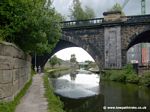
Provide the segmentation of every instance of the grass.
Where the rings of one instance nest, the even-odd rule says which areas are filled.
[[[20,102],[21,98],[25,95],[28,89],[32,83],[32,77],[25,85],[23,88],[14,99],[13,101],[7,102],[1,102],[0,105],[0,112],[15,112],[15,110],[17,106]]]
[[[53,92],[53,89],[48,78],[47,74],[46,73],[43,77],[44,81],[45,93],[45,97],[47,98],[48,104],[48,112],[65,112],[63,109],[63,104],[60,100],[59,97],[55,96]]]
[[[44,71],[47,73],[53,72],[66,70],[70,69],[65,67],[63,68],[49,68]]]

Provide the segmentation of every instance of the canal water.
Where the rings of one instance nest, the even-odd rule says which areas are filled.
[[[52,73],[53,77],[55,73],[59,77],[51,78],[55,93],[59,96],[61,100],[64,104],[64,109],[68,112],[150,112],[150,89],[131,84],[126,84],[107,81],[100,81],[100,76],[97,74],[91,73],[86,71],[74,72],[70,72],[70,70],[68,74],[67,72]],[[140,108],[138,109],[135,108]]]

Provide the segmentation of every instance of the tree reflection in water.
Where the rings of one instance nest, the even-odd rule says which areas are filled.
[[[71,71],[70,74],[70,79],[73,81],[75,81],[77,72],[75,71]]]

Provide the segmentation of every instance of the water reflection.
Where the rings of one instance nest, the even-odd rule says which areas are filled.
[[[138,85],[128,84],[124,84],[113,82],[107,82],[109,81],[105,82],[105,81],[101,83],[101,94],[105,95],[104,96],[104,105],[108,107],[117,107],[115,106],[122,107],[128,106],[131,107],[137,107],[141,106],[142,107],[146,106],[148,108],[145,110],[133,110],[129,109],[125,110],[118,110],[117,111],[118,112],[135,112],[133,111],[138,112],[150,112],[150,90],[147,88],[143,88],[136,86]],[[117,110],[108,110],[107,110],[104,112],[113,112]]]
[[[103,110],[104,100],[104,96],[100,94],[98,95],[94,95],[96,96],[89,97],[78,99],[72,99],[65,97],[60,97],[60,98],[64,103],[66,112],[104,112]]]
[[[55,87],[55,92],[60,95],[63,96],[70,98],[77,99],[81,98],[86,97],[97,95],[99,94],[99,80],[98,75],[94,74],[86,75],[88,74],[76,74],[76,72],[71,73],[52,80],[53,84],[54,89]]]
[[[52,79],[54,89],[55,89],[56,94],[58,94],[63,102],[64,102],[66,112],[103,112],[103,106],[111,107],[115,107],[117,106],[121,107],[128,106],[132,106],[136,107],[141,106],[141,107],[146,106],[148,110],[104,110],[104,112],[150,112],[150,89],[131,84],[125,84],[113,82],[105,81],[99,83],[99,76],[96,74],[84,74],[73,72],[69,73],[65,73],[67,74],[57,78]]]
[[[75,81],[77,72],[75,71],[71,71],[70,73],[70,77],[71,81]]]

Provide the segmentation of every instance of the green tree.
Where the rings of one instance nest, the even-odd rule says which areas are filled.
[[[20,48],[29,53],[35,52],[40,53],[46,52],[50,52],[51,50],[55,45],[59,39],[61,30],[60,25],[57,23],[62,20],[61,19],[60,15],[52,8],[51,1],[49,0],[45,3],[45,0],[1,0],[0,3],[0,38],[3,38],[3,40],[14,43],[20,47]]]
[[[55,65],[59,64],[60,66],[60,61],[55,54],[49,61],[49,63],[52,67],[52,69]]]
[[[120,11],[121,13],[121,15],[125,15],[125,12],[124,14],[122,6],[118,3],[114,4],[113,7],[108,11]]]
[[[78,20],[90,19],[95,17],[95,14],[93,10],[87,6],[86,6],[85,10],[82,8],[80,0],[73,0],[73,7],[74,8],[70,9],[71,13],[71,17],[70,15],[71,19]]]
[[[86,5],[85,11],[86,15],[86,19],[91,19],[95,17],[95,14],[93,9],[87,6]]]

